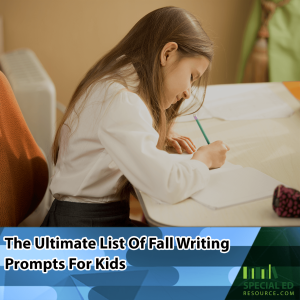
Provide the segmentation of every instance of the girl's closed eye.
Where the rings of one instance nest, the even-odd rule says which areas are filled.
[[[191,82],[193,82],[193,75],[191,73]]]

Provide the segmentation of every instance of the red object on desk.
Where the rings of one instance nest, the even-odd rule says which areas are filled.
[[[277,214],[278,216],[282,217],[286,217],[299,218],[300,216],[300,191],[280,185],[275,189],[273,196],[273,209]]]

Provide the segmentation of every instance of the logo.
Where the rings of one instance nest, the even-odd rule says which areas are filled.
[[[275,267],[271,267],[271,265],[270,263],[268,268],[254,267],[256,268],[249,268],[246,266],[243,267],[243,279],[271,279],[271,273],[273,273],[273,276],[276,280],[278,277]]]
[[[257,296],[262,298],[268,296],[284,296],[286,297],[295,295],[293,290],[294,284],[290,281],[286,281],[286,276],[280,276],[275,267],[270,264],[265,267],[253,267],[243,266],[242,274],[243,280],[243,296]],[[286,269],[285,267],[282,268]],[[282,282],[281,277],[283,280]]]

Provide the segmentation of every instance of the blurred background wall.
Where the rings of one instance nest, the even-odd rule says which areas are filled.
[[[57,95],[57,100],[67,105],[77,85],[89,68],[104,54],[119,42],[138,20],[151,11],[160,7],[172,5],[184,8],[193,13],[200,21],[204,29],[214,42],[215,46],[215,55],[210,84],[236,83],[236,78],[242,43],[242,37],[251,8],[254,0],[132,0],[24,0],[0,0],[0,13],[3,17],[4,31],[4,51],[6,52],[25,47],[32,49],[38,57],[55,84]]]

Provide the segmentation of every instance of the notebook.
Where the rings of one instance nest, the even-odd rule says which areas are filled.
[[[272,196],[276,186],[283,183],[253,168],[249,167],[244,168],[240,165],[236,165],[226,162],[221,168],[212,170],[210,172],[210,180],[207,186],[202,190],[192,195],[191,198],[204,205],[212,209],[217,209],[240,204],[265,198]]]

